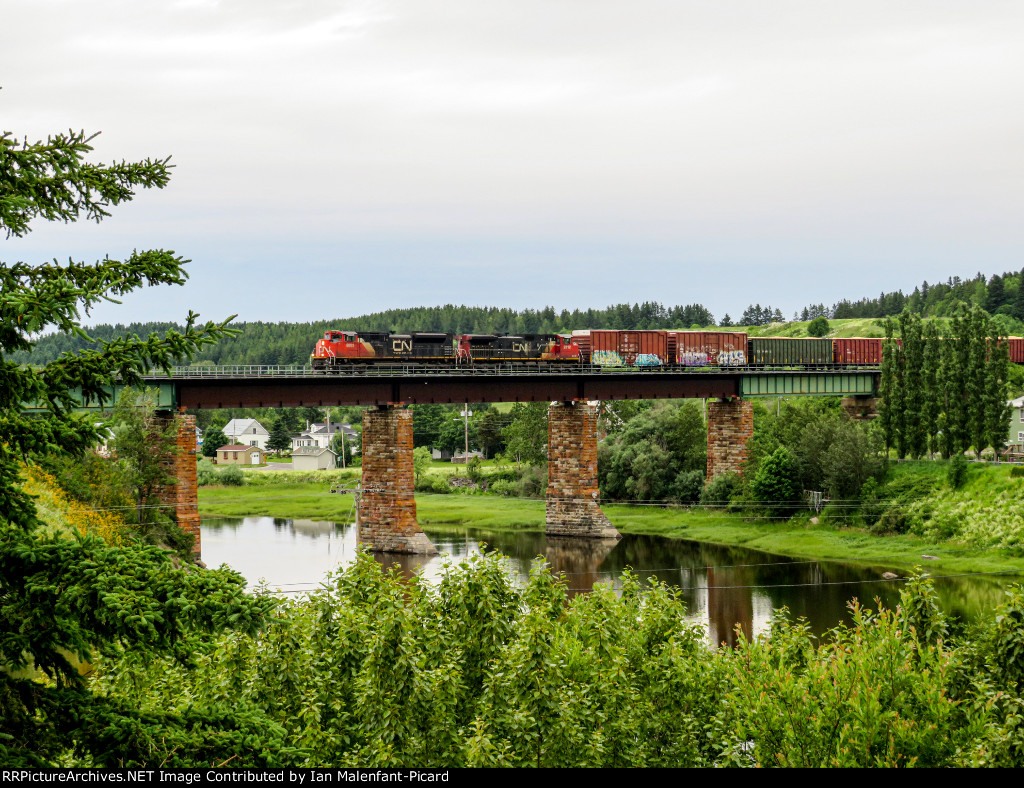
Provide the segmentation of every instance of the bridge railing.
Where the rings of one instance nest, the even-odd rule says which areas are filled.
[[[250,377],[303,377],[316,376],[321,378],[358,377],[390,377],[406,375],[455,376],[518,376],[534,374],[543,375],[619,375],[628,374],[643,376],[666,374],[721,374],[747,376],[761,376],[766,374],[835,373],[876,372],[876,368],[854,367],[795,368],[791,369],[780,368],[768,369],[749,367],[740,368],[711,366],[701,367],[619,367],[567,364],[544,366],[511,363],[494,365],[436,366],[417,364],[400,365],[394,364],[354,365],[317,373],[309,365],[237,365],[172,367],[171,378]],[[161,371],[145,376],[149,379],[167,378]]]
[[[243,376],[247,377],[308,375],[313,373],[308,365],[227,365],[223,366],[207,366],[175,367],[171,368],[171,376],[175,378],[202,377]],[[156,372],[154,376],[162,376],[161,372]]]

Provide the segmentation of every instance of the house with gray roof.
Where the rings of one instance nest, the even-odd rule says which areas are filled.
[[[269,437],[269,431],[255,419],[232,419],[222,430],[224,434],[232,443],[250,446],[256,446],[265,451]]]

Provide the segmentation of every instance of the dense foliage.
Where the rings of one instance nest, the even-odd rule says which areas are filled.
[[[598,470],[601,494],[604,499],[672,501],[682,503],[696,502],[703,488],[706,463],[707,441],[700,403],[692,400],[671,402],[647,403],[624,411],[628,418],[615,428],[599,446]]]
[[[0,760],[6,767],[53,764],[73,750],[81,762],[116,765],[148,759],[156,746],[166,746],[204,763],[255,752],[267,736],[265,724],[223,708],[193,707],[179,714],[139,710],[138,706],[95,695],[81,674],[97,654],[126,648],[141,661],[163,653],[187,662],[186,634],[233,626],[252,629],[273,605],[245,594],[243,579],[230,572],[189,573],[173,567],[166,551],[152,546],[112,547],[96,536],[68,537],[43,533],[31,495],[23,488],[22,463],[44,455],[78,457],[100,441],[100,431],[91,419],[74,414],[76,388],[94,401],[115,380],[136,385],[149,366],[165,366],[228,334],[223,324],[196,325],[196,315],[189,315],[183,329],[141,339],[135,336],[92,342],[78,324],[83,309],[146,285],[183,283],[185,261],[168,250],[133,251],[124,261],[109,258],[93,263],[0,263],[0,521]],[[71,132],[37,143],[17,142],[6,132],[0,136],[0,227],[9,237],[26,234],[34,218],[70,222],[82,217],[100,221],[109,207],[132,198],[135,188],[163,187],[169,178],[167,160],[101,165],[84,161],[91,148],[84,134]],[[78,338],[88,349],[59,357],[40,369],[23,366],[10,357],[32,350],[36,337],[48,327]],[[34,416],[22,412],[32,404],[40,409]]]
[[[899,290],[881,294],[878,298],[862,298],[856,301],[841,300],[828,309],[823,309],[821,304],[805,307],[800,319],[812,319],[819,314],[831,319],[866,318],[880,318],[898,315],[905,310],[920,316],[943,317],[951,316],[961,307],[979,306],[985,309],[990,315],[1004,317],[1017,322],[1024,321],[1024,272],[1005,272],[1001,275],[995,274],[988,279],[980,271],[976,276],[964,279],[958,276],[949,277],[946,282],[930,284],[925,280],[908,295]]]
[[[782,401],[766,406],[759,403],[755,405],[754,433],[749,442],[745,476],[751,484],[760,477],[760,488],[753,497],[766,503],[788,502],[791,506],[803,498],[804,490],[822,492],[827,498],[840,504],[857,498],[864,483],[872,478],[880,478],[885,472],[880,435],[867,424],[851,420],[843,412],[837,398],[807,398]],[[762,466],[774,455],[769,471],[762,472]],[[772,478],[777,471],[784,476],[776,483]]]
[[[817,641],[804,623],[778,614],[767,636],[740,641],[736,650],[710,650],[673,590],[626,574],[619,596],[604,585],[569,599],[565,586],[536,564],[526,587],[516,587],[498,555],[478,556],[450,568],[436,585],[386,572],[366,553],[310,597],[282,604],[267,627],[254,635],[193,636],[191,662],[140,659],[129,650],[110,654],[99,664],[96,686],[110,704],[136,705],[142,714],[184,714],[189,708],[231,705],[268,726],[262,739],[267,761],[282,765],[393,766],[909,766],[1019,765],[1023,762],[1024,596],[1017,588],[986,627],[952,641],[928,580],[910,581],[896,611],[854,605],[853,619]],[[130,766],[167,758],[167,766],[191,765],[193,756],[164,746]]]

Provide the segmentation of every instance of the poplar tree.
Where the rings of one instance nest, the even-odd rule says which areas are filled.
[[[955,454],[962,454],[969,447],[969,431],[967,377],[971,362],[969,334],[963,313],[959,311],[950,320],[948,331],[942,342],[942,361],[940,371],[940,379],[943,391],[944,428],[941,443],[943,456],[948,459]]]
[[[890,451],[896,441],[896,436],[903,423],[901,382],[898,378],[900,348],[894,337],[895,325],[891,319],[886,319],[884,326],[886,335],[883,345],[883,355],[880,369],[879,404],[879,422],[883,431],[886,453]]]
[[[939,370],[941,362],[941,347],[937,325],[933,322],[924,323],[922,333],[923,351],[922,384],[925,394],[922,413],[922,417],[927,437],[926,451],[930,457],[940,451],[939,438],[942,391],[939,385]]]
[[[985,427],[983,443],[992,447],[997,460],[1005,448],[1008,437],[1008,430],[1011,418],[1011,407],[1008,401],[1009,361],[1009,346],[1003,337],[995,337],[991,349],[991,356],[987,369],[984,394],[985,400]]]
[[[924,352],[922,330],[922,322],[920,316],[905,310],[898,318],[902,338],[903,380],[904,393],[903,397],[904,417],[900,457],[908,455],[916,459],[921,457],[927,449],[927,425],[925,421],[925,403],[931,393],[926,391],[924,383]]]
[[[965,383],[967,432],[970,444],[974,449],[976,456],[980,458],[981,451],[987,445],[988,425],[986,417],[989,405],[987,396],[991,374],[989,329],[990,328],[988,315],[976,305],[967,312],[965,321],[968,349],[968,365]]]

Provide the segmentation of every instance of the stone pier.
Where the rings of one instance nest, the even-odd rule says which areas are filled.
[[[161,426],[175,424],[177,428],[173,455],[161,459],[167,475],[173,477],[176,481],[161,488],[159,498],[162,503],[172,508],[172,515],[179,527],[186,533],[194,537],[192,552],[197,557],[201,557],[201,537],[197,498],[196,436],[194,416],[161,410],[157,415],[157,423]]]
[[[845,412],[851,419],[859,421],[871,421],[878,417],[878,407],[879,399],[874,397],[866,396],[851,396],[849,397],[843,397],[841,401],[841,406]]]
[[[546,498],[546,534],[550,536],[567,536],[617,539],[621,536],[598,505],[597,454],[597,407],[584,402],[556,402],[549,405],[548,418],[548,482]]]
[[[747,457],[747,442],[753,433],[753,406],[750,400],[735,399],[729,400],[709,400],[707,411],[707,481],[725,473],[742,473],[742,465]]]
[[[437,550],[418,526],[414,496],[413,452],[413,414],[410,410],[388,405],[365,411],[363,416],[362,479],[358,515],[358,543],[376,552],[420,554],[436,554]]]

